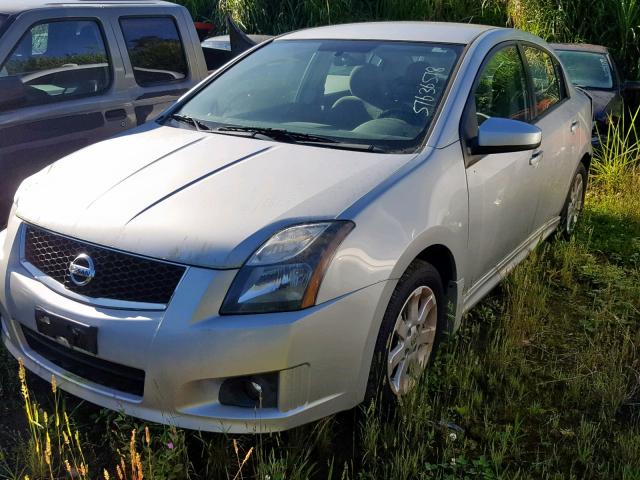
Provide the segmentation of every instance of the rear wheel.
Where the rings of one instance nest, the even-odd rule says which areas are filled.
[[[445,323],[445,307],[444,292],[440,275],[434,267],[426,262],[418,260],[411,264],[399,282],[392,296],[384,316],[376,344],[373,364],[371,369],[367,394],[369,399],[380,396],[385,403],[405,395],[414,389],[419,379],[428,366],[436,351]]]
[[[585,166],[581,163],[578,167],[574,175],[565,203],[561,216],[561,222],[559,228],[562,235],[566,238],[570,237],[574,232],[583,209],[587,182],[587,172]]]

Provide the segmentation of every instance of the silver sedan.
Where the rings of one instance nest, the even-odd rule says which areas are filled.
[[[60,387],[86,400],[152,421],[211,431],[250,432],[284,430],[354,406],[379,392],[391,402],[410,391],[425,371],[444,332],[458,328],[461,318],[541,241],[557,230],[570,235],[582,208],[591,154],[591,104],[588,97],[573,88],[554,52],[539,38],[512,29],[437,23],[374,23],[317,28],[285,35],[250,50],[189,92],[155,122],[72,154],[26,180],[16,195],[8,227],[0,236],[0,307],[3,343],[30,369],[46,379],[56,375]]]

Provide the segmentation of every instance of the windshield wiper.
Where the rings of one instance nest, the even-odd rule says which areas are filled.
[[[283,129],[264,127],[236,126],[234,125],[227,125],[216,128],[215,131],[222,132],[244,132],[251,133],[255,135],[262,135],[274,139],[283,139],[293,141],[314,141],[326,143],[338,143],[336,140],[326,137],[303,133],[290,131]]]
[[[277,141],[283,141],[291,143],[341,149],[366,151],[373,152],[385,152],[385,150],[370,144],[346,143],[327,137],[275,128],[227,125],[216,128],[212,131],[222,133],[229,132],[248,133],[250,137],[262,136]]]
[[[211,131],[211,128],[203,123],[187,115],[177,113],[173,113],[169,118],[173,119],[173,120],[192,125],[197,131]]]

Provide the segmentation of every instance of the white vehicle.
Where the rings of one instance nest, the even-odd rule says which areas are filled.
[[[0,304],[3,343],[28,368],[47,379],[56,374],[60,387],[92,402],[148,420],[211,431],[252,432],[287,429],[354,406],[379,390],[391,400],[410,391],[429,363],[442,332],[457,328],[461,318],[543,239],[557,230],[570,234],[581,211],[591,153],[591,102],[571,85],[554,53],[538,38],[516,30],[469,25],[426,23],[378,23],[325,27],[288,34],[254,48],[188,93],[156,122],[72,154],[26,180],[17,192],[7,228],[0,236]]]

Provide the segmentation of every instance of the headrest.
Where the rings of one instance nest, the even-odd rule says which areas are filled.
[[[64,57],[74,53],[73,49],[78,47],[76,34],[77,22],[54,22],[49,24],[47,44],[47,49],[46,53],[47,57]]]
[[[20,55],[22,60],[26,61],[27,59],[31,58],[32,54],[33,44],[32,33],[29,29],[24,35],[21,40],[18,46],[13,55]]]
[[[505,62],[496,68],[493,74],[492,81],[492,89],[495,91],[503,91],[507,89],[518,89],[521,85],[519,76],[514,75],[514,67],[512,63],[508,62]]]
[[[76,38],[76,43],[88,53],[92,51],[99,51],[102,43],[97,34],[97,28],[93,25],[86,25],[81,28],[79,33]]]
[[[413,62],[407,66],[402,75],[393,82],[392,92],[393,100],[400,104],[413,103],[415,97],[422,94],[427,95],[427,92],[423,91],[429,83],[432,83],[433,76],[426,71],[431,66],[425,62]]]
[[[373,105],[378,106],[383,105],[385,101],[385,90],[382,75],[379,68],[369,64],[355,67],[351,73],[349,86],[352,94],[353,95]]]
[[[405,71],[404,78],[405,76],[405,81],[416,84],[421,83],[425,74],[430,66],[427,62],[421,61],[409,64]],[[425,77],[425,81],[429,79]]]

